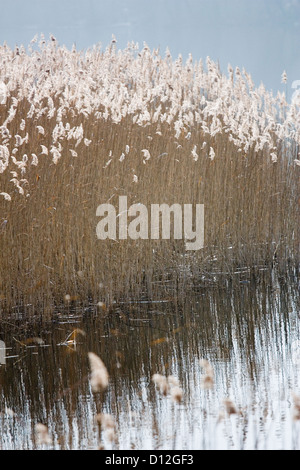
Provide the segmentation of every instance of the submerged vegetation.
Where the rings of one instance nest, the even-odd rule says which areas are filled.
[[[256,89],[248,72],[229,66],[225,75],[211,59],[197,62],[190,56],[185,63],[180,56],[174,61],[167,49],[163,57],[158,50],[150,51],[146,43],[142,49],[132,43],[124,50],[117,50],[115,40],[104,50],[98,45],[84,52],[60,46],[54,36],[47,41],[42,37],[33,39],[28,48],[0,46],[0,308],[2,314],[17,306],[22,311],[39,313],[46,318],[63,303],[94,303],[101,307],[118,300],[181,294],[191,286],[232,282],[237,272],[257,276],[261,271],[275,268],[281,273],[299,266],[299,169],[300,115],[298,102],[287,103],[284,92],[274,96],[261,85]],[[116,205],[121,195],[126,195],[130,203],[153,204],[205,204],[204,249],[187,252],[183,240],[98,240],[96,236],[96,210],[99,204],[108,202]]]

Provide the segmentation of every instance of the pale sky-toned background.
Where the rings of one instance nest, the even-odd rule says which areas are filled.
[[[190,52],[195,60],[209,56],[215,61],[219,61],[222,71],[227,73],[227,65],[243,67],[249,72],[257,86],[263,82],[267,89],[276,91],[285,89],[290,97],[293,93],[292,82],[300,79],[300,0],[46,0],[0,0],[0,45],[5,41],[12,47],[22,44],[26,47],[35,34],[44,33],[47,39],[50,33],[54,34],[59,43],[71,47],[75,42],[77,49],[84,49],[100,42],[105,48],[109,43],[113,33],[116,37],[118,49],[126,47],[128,41],[138,42],[142,48],[144,40],[151,49],[159,47],[163,56],[168,46],[174,59],[181,53],[185,59]],[[284,69],[288,73],[288,82],[286,87],[281,84],[281,75]]]

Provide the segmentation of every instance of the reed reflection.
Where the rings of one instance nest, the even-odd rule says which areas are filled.
[[[193,297],[176,302],[121,304],[103,314],[75,312],[61,315],[56,323],[27,331],[4,329],[5,343],[12,349],[11,359],[7,359],[2,374],[0,404],[2,429],[4,425],[5,410],[13,410],[14,424],[5,421],[6,438],[1,432],[1,448],[31,448],[42,447],[34,437],[37,423],[45,425],[49,436],[47,447],[64,449],[89,448],[226,448],[268,447],[271,434],[266,431],[274,428],[279,415],[282,432],[277,431],[274,442],[282,444],[286,430],[290,425],[288,404],[299,387],[299,365],[294,363],[291,347],[297,341],[298,322],[295,291],[284,285],[274,289],[274,285],[267,283],[256,288],[250,284],[241,285],[239,291],[204,290]],[[96,393],[91,384],[91,365],[89,359],[91,352],[102,360],[108,374],[108,387]],[[154,376],[164,378],[166,385],[165,392],[152,380]],[[114,422],[114,428],[103,428],[107,414]],[[283,445],[290,445],[290,440]]]

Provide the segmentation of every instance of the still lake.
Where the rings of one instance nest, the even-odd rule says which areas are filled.
[[[211,449],[300,449],[300,420],[294,420],[294,395],[300,395],[300,367],[299,286],[295,279],[286,280],[271,278],[254,285],[250,282],[240,282],[238,289],[214,288],[200,288],[186,299],[165,298],[158,301],[117,304],[110,310],[93,308],[82,311],[78,308],[58,309],[50,323],[28,323],[19,311],[0,323],[0,450],[55,449],[77,450],[90,449],[182,450]],[[94,352],[103,359],[109,374],[109,386],[105,392],[96,395],[91,388],[88,352]],[[183,395],[181,401],[174,401],[170,393],[163,395],[152,381],[152,376],[157,373],[178,378]],[[101,413],[110,414],[115,422],[114,439],[99,427],[95,417]],[[47,426],[50,439],[48,444],[39,444],[35,431],[37,422]],[[207,360],[213,371],[213,382],[209,388],[204,387],[203,359]],[[229,398],[233,406],[233,414],[225,403]]]

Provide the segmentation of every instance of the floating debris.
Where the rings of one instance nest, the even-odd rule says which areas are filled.
[[[76,344],[77,337],[80,335],[80,336],[84,336],[87,334],[82,329],[78,328],[77,328],[72,331],[72,332],[66,339],[63,344],[73,345]]]
[[[30,338],[20,341],[15,338],[13,338],[16,342],[23,346],[38,345],[44,345],[45,343],[43,339],[39,337],[30,337]]]

